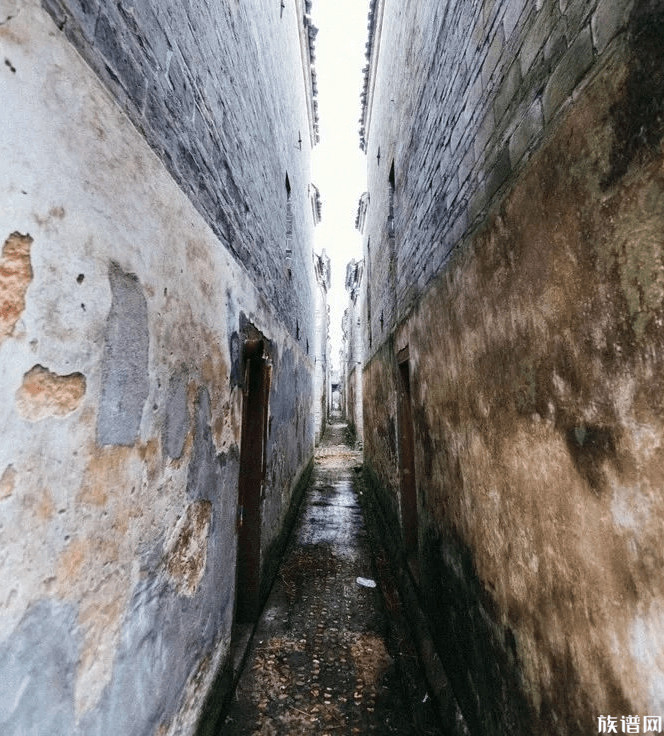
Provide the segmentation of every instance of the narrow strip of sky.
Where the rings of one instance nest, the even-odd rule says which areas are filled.
[[[333,367],[338,368],[342,336],[341,323],[347,300],[347,293],[344,288],[346,265],[352,259],[361,259],[361,238],[354,226],[358,200],[365,189],[366,175],[366,160],[359,147],[360,94],[363,80],[362,69],[366,62],[364,54],[367,35],[368,0],[314,0],[312,11],[313,20],[319,31],[316,41],[316,58],[315,67],[317,72],[320,127],[320,142],[313,154],[313,179],[319,188],[323,204],[323,219],[316,232],[316,251],[325,250],[331,260],[332,274],[332,286],[330,296],[330,312],[331,360]]]

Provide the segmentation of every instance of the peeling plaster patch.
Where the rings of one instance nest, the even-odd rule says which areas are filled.
[[[162,445],[165,453],[172,459],[179,459],[182,455],[189,423],[186,376],[182,373],[178,373],[170,378],[166,402],[166,412],[162,435]]]
[[[16,407],[20,415],[26,419],[35,422],[51,416],[63,417],[75,411],[79,406],[86,390],[86,378],[80,373],[75,373],[63,376],[53,373],[43,366],[36,365],[26,373],[22,384],[16,393]]]
[[[194,442],[191,459],[188,470],[187,487],[188,494],[195,499],[215,498],[218,493],[221,483],[220,472],[221,468],[220,459],[217,455],[210,425],[211,417],[210,397],[207,389],[199,387],[195,412]]]
[[[74,536],[55,561],[55,592],[60,598],[76,602],[78,606],[78,624],[82,641],[75,686],[75,706],[77,715],[93,711],[110,680],[132,582],[132,567],[144,530],[157,522],[164,511],[150,505],[148,495],[153,488],[148,481],[154,461],[151,446],[98,448],[93,444],[84,478],[76,498],[77,528]]]
[[[13,493],[16,479],[16,471],[10,463],[5,469],[0,479],[0,500],[10,497]]]
[[[25,296],[27,288],[32,280],[33,274],[30,259],[30,251],[33,240],[31,236],[14,232],[5,241],[0,262],[0,344],[11,335],[16,324],[25,307]]]
[[[191,597],[196,591],[205,571],[207,556],[207,544],[212,508],[210,501],[196,501],[188,507],[185,514],[179,521],[174,532],[173,538],[168,545],[166,551],[166,568],[171,578],[176,584],[180,593]]]
[[[117,445],[132,446],[138,434],[143,408],[149,392],[148,369],[148,353],[149,343],[147,303],[136,275],[125,273],[118,264],[112,263],[109,268],[109,277],[112,293],[112,302],[107,321],[102,369],[102,395],[97,424],[98,441],[102,445]]]

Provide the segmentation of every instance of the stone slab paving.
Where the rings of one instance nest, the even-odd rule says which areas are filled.
[[[378,588],[368,587],[374,579],[374,568],[368,536],[354,485],[355,469],[361,464],[361,454],[343,443],[345,424],[332,424],[317,451],[314,472],[276,580],[256,630],[236,692],[219,733],[228,736],[295,734],[440,734],[430,719],[422,726],[420,702],[412,709],[407,694],[413,691],[404,682],[396,651],[390,651],[390,628]]]

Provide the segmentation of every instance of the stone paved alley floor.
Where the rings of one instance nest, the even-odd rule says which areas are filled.
[[[407,632],[406,621],[401,619],[380,549],[372,548],[359,501],[361,453],[344,444],[345,424],[331,424],[316,454],[314,471],[278,574],[250,646],[240,680],[219,736],[298,734],[440,734]],[[367,587],[378,577],[377,588]]]

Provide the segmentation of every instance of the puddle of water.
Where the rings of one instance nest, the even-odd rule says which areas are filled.
[[[349,479],[339,479],[331,484],[327,483],[313,488],[307,500],[297,539],[300,544],[326,544],[333,547],[335,554],[353,558],[357,556],[358,532],[363,529],[363,521],[361,511],[352,483]]]

